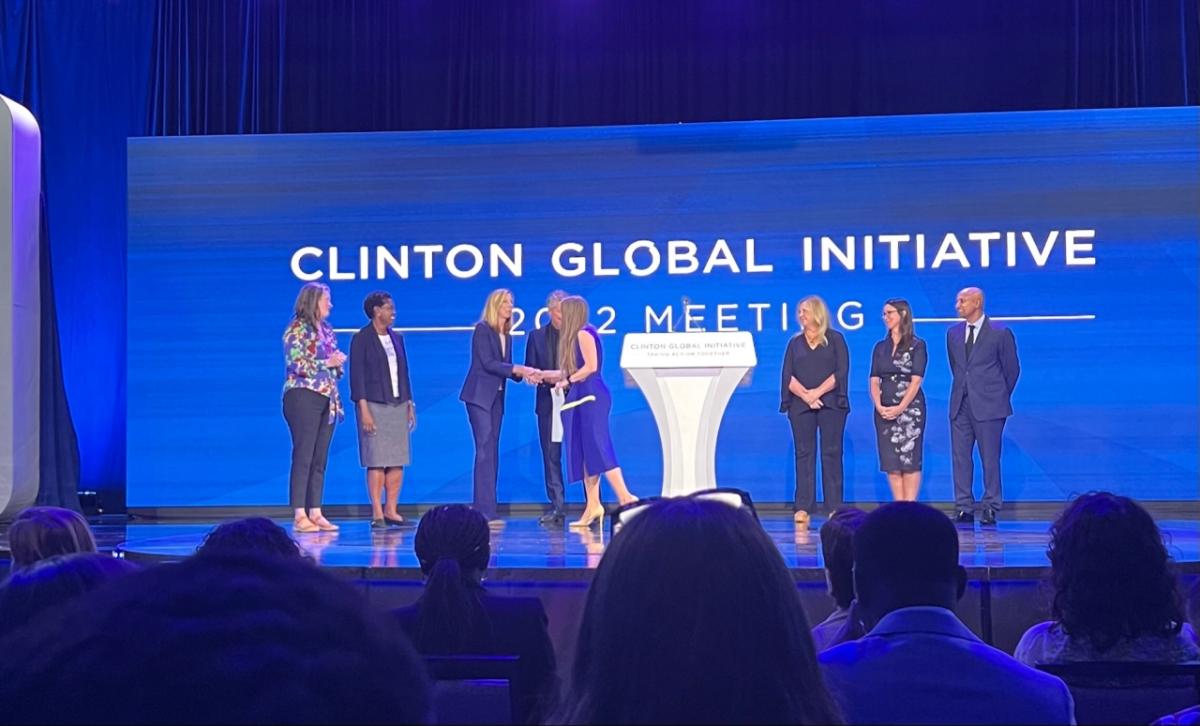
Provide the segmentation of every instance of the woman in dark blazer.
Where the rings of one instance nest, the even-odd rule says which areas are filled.
[[[350,351],[350,387],[357,417],[360,463],[367,471],[367,487],[372,509],[371,529],[379,529],[401,525],[404,521],[397,508],[404,470],[411,462],[410,434],[417,424],[404,339],[390,327],[395,319],[395,303],[386,292],[377,291],[369,294],[364,301],[364,312],[371,321],[353,336]],[[381,494],[386,487],[386,510],[381,504]]]
[[[807,526],[810,520],[809,512],[815,505],[815,489],[817,434],[820,430],[820,454],[822,465],[822,483],[826,509],[832,512],[842,504],[843,484],[843,442],[845,423],[849,409],[847,391],[849,364],[848,349],[842,334],[829,328],[829,310],[820,297],[808,296],[797,307],[797,319],[803,329],[789,343],[783,360],[780,411],[788,415],[794,439],[796,472],[794,520],[797,525]]]
[[[497,289],[489,295],[480,320],[473,330],[470,366],[459,397],[465,404],[475,443],[473,506],[491,520],[496,518],[499,440],[507,379],[517,380],[538,373],[535,369],[512,363],[511,329],[512,325],[513,295],[508,289]]]

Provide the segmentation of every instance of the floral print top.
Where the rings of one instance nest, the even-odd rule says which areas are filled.
[[[294,319],[284,332],[283,339],[286,375],[283,389],[284,393],[293,388],[307,388],[328,397],[331,401],[329,419],[331,423],[343,421],[344,413],[337,385],[342,370],[327,368],[324,361],[337,350],[336,336],[330,326],[323,324],[319,330],[301,319]]]

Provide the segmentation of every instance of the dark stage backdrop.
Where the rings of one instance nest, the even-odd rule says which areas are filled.
[[[1098,0],[1077,2],[945,0],[916,4],[899,0],[728,2],[724,0],[453,1],[360,0],[353,2],[134,0],[5,0],[0,18],[0,91],[30,107],[43,125],[45,178],[62,342],[63,372],[80,440],[83,485],[103,490],[110,505],[123,501],[125,478],[125,140],[128,136],[524,127],[1197,104],[1198,8],[1195,0]]]

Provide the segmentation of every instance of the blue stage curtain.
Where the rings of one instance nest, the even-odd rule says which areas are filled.
[[[61,341],[61,373],[43,371],[41,448],[44,498],[73,504],[66,492],[80,486],[100,491],[106,509],[123,509],[125,472],[125,139],[144,133],[153,5],[150,1],[4,0],[0,5],[0,92],[31,109],[42,130],[43,192],[49,222],[43,226],[43,276],[54,273],[53,281],[43,277],[42,301],[44,333],[43,365],[52,365],[55,357],[45,353],[56,337]],[[77,434],[79,459],[74,461]],[[65,382],[66,392],[54,389]]]
[[[50,228],[54,230],[63,371],[79,434],[84,487],[101,489],[110,508],[122,501],[124,481],[124,347],[125,136],[522,127],[1110,107],[1196,105],[1200,100],[1200,14],[1195,0],[841,0],[835,3],[788,0],[244,0],[5,0],[0,22],[0,92],[28,105],[43,124]]]
[[[40,485],[36,504],[64,507],[79,511],[80,456],[77,436],[73,423],[63,378],[60,345],[57,321],[58,317],[54,291],[48,214],[44,194],[41,199],[40,257],[41,313],[40,360]]]

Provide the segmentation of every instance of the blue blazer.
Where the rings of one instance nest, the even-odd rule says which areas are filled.
[[[525,359],[525,365],[540,370],[555,370],[561,367],[556,365],[557,351],[551,350],[549,343],[549,331],[553,328],[549,325],[530,331],[527,337]],[[540,415],[551,414],[553,407],[550,391],[552,386],[548,384],[538,384],[535,399],[535,412]]]
[[[355,402],[363,400],[379,403],[403,402],[412,400],[412,390],[406,352],[402,336],[389,328],[390,337],[397,354],[399,396],[394,395],[391,384],[391,375],[385,350],[372,324],[368,323],[353,336],[349,356],[351,400]]]
[[[976,333],[976,341],[968,361],[965,348],[967,328],[965,321],[954,325],[947,331],[947,350],[953,379],[949,405],[950,418],[954,417],[960,409],[964,395],[969,391],[972,415],[977,420],[991,420],[1005,418],[1012,414],[1011,397],[1019,376],[1020,370],[1014,335],[1008,328],[985,317]]]
[[[460,401],[490,409],[498,400],[503,404],[506,383],[509,378],[518,379],[513,374],[511,335],[505,335],[505,346],[502,352],[498,334],[484,322],[478,322],[475,327],[472,336],[470,367],[460,393]]]

